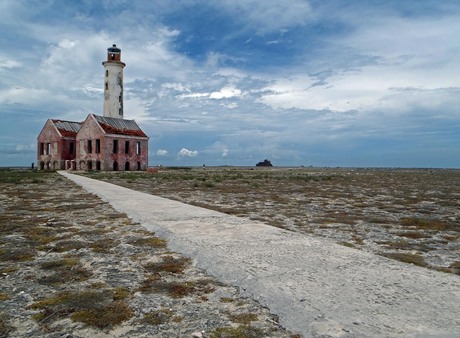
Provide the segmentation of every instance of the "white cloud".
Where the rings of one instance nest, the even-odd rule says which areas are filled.
[[[6,59],[7,60],[0,61],[0,70],[3,68],[7,69],[11,69],[21,67],[22,64],[16,60]],[[4,57],[1,58],[4,59]]]
[[[313,13],[308,1],[302,0],[278,1],[280,0],[266,0],[262,1],[258,0],[219,0],[218,3],[234,15],[236,19],[245,20],[247,24],[254,26],[260,34],[268,32],[276,31],[281,29],[298,25],[303,25],[311,18]]]
[[[161,156],[166,156],[168,153],[168,151],[163,149],[158,149],[156,153],[156,155]]]
[[[227,157],[229,152],[229,150],[225,148],[224,148],[222,152],[222,157]]]
[[[198,155],[198,151],[194,150],[196,151],[189,150],[185,148],[183,148],[179,151],[178,156],[183,157],[196,157]]]
[[[30,144],[26,145],[22,144],[17,144],[15,149],[19,152],[33,150],[37,149],[36,148],[36,144]]]
[[[228,98],[237,97],[241,95],[241,90],[236,88],[232,86],[229,86],[222,88],[220,91],[211,93],[210,96],[211,99],[219,99]]]

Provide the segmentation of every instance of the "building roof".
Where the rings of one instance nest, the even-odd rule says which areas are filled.
[[[64,137],[76,137],[76,135],[80,129],[82,124],[81,122],[67,121],[56,119],[52,119],[54,120],[51,120],[63,138]]]
[[[148,137],[141,129],[134,120],[130,120],[115,118],[96,115],[93,115],[95,119],[102,128],[107,134],[112,134],[132,136],[143,137]]]

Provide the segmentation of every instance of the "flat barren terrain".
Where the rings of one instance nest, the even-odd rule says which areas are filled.
[[[297,337],[278,325],[276,316],[253,300],[241,297],[237,289],[220,283],[193,266],[191,259],[170,251],[165,241],[135,223],[124,214],[118,213],[108,204],[56,173],[1,170],[0,175],[0,337]]]
[[[137,190],[195,205],[263,222],[293,231],[331,238],[341,244],[409,263],[449,273],[460,274],[460,170],[422,169],[353,169],[335,168],[243,168],[229,167],[207,168],[158,168],[158,172],[148,173],[130,172],[107,173],[93,172],[86,175]]]

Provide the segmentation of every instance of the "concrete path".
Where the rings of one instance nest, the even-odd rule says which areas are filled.
[[[309,337],[460,337],[460,277],[405,264],[368,253],[338,245],[329,240],[287,231],[249,220],[181,203],[65,172],[60,173],[111,204],[117,210],[124,213],[150,230],[169,241],[168,245],[171,249],[192,257],[196,265],[223,282],[240,287],[241,293],[257,300],[279,316],[282,326]]]

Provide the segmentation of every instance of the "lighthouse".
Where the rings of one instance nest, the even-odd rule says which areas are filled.
[[[125,67],[125,63],[121,62],[121,50],[114,44],[107,49],[107,60],[101,63],[103,64],[105,70],[104,87],[104,117],[120,118],[123,119],[123,68]]]

